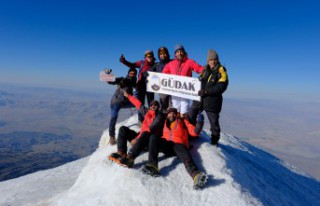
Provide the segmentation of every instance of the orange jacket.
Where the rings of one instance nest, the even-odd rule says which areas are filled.
[[[144,106],[141,103],[138,99],[131,95],[129,95],[128,98],[131,103],[141,112],[144,117],[144,119],[141,126],[141,129],[137,137],[135,138],[139,138],[143,132],[148,132],[153,133],[160,136],[161,134],[161,128],[160,130],[158,129],[163,127],[163,120],[164,122],[161,112],[158,111],[156,112],[152,110],[148,109]]]
[[[176,121],[172,122],[171,125],[167,125],[170,124],[166,119],[163,130],[163,134],[162,138],[166,139],[166,140],[175,142],[176,143],[184,144],[188,149],[189,147],[189,143],[188,136],[190,135],[196,137],[198,137],[199,133],[198,135],[195,131],[195,126],[193,125],[186,119],[177,118]]]

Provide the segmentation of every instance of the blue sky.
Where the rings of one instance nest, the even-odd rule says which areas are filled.
[[[161,46],[167,46],[173,58],[173,49],[176,44],[183,44],[191,58],[201,64],[205,64],[207,51],[212,48],[218,52],[222,63],[227,67],[230,80],[230,84],[226,96],[248,98],[246,97],[289,99],[320,102],[320,60],[320,5],[319,1],[277,1],[273,0],[265,1],[198,1],[191,3],[184,1],[101,1],[93,0],[89,1],[31,0],[27,1],[17,0],[8,1],[0,0],[0,82],[6,82],[33,85],[102,91],[106,89],[106,85],[99,81],[98,73],[105,67],[111,67],[117,76],[125,75],[127,70],[119,61],[119,55],[124,54],[128,61],[136,61],[142,59],[145,50],[150,49],[155,51]]]

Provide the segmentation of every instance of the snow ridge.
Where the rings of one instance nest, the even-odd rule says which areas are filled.
[[[161,177],[156,178],[145,175],[139,171],[140,167],[146,163],[148,158],[148,153],[143,153],[136,159],[134,167],[130,169],[119,166],[106,159],[109,154],[116,151],[116,146],[107,145],[109,137],[106,129],[102,135],[98,148],[90,157],[87,163],[83,168],[72,187],[61,190],[61,194],[47,194],[43,199],[39,200],[39,194],[34,194],[35,197],[30,197],[23,203],[33,205],[113,205],[117,206],[134,205],[152,206],[171,205],[183,206],[188,205],[202,206],[223,205],[320,205],[320,182],[304,174],[297,169],[270,154],[231,135],[222,133],[219,148],[209,144],[210,132],[206,130],[202,131],[200,138],[191,141],[192,148],[191,153],[196,163],[201,170],[207,173],[209,177],[208,184],[202,191],[193,190],[193,181],[186,171],[183,164],[175,157],[168,158],[163,156],[159,158],[159,168],[161,172]],[[138,131],[137,116],[135,115],[123,122],[116,125],[117,131],[123,124]],[[13,191],[11,195],[4,195],[5,199],[0,201],[0,205],[21,205],[13,199],[22,193],[18,194]],[[32,185],[26,187],[26,191],[32,190]],[[64,176],[72,175],[68,172],[60,174]],[[1,183],[0,189],[5,184]],[[19,178],[14,181],[20,182]],[[49,193],[51,188],[47,188]]]
[[[201,170],[206,172],[209,176],[208,184],[206,188],[200,191],[192,190],[193,182],[182,164],[176,157],[166,158],[161,155],[159,165],[162,176],[158,178],[150,177],[142,174],[139,169],[147,160],[147,153],[143,154],[136,159],[133,169],[123,168],[107,160],[107,155],[116,151],[116,147],[105,145],[108,140],[107,131],[102,136],[99,149],[93,154],[74,185],[71,189],[50,201],[51,205],[180,205],[258,205],[293,205],[316,205],[319,201],[320,184],[313,179],[290,170],[284,166],[282,161],[258,148],[227,134],[222,134],[220,146],[216,148],[209,144],[209,130],[204,130],[201,134],[201,138],[191,141],[192,146],[191,153],[195,161]],[[135,124],[137,117],[133,116],[126,121],[117,125],[117,129],[124,124],[136,130],[140,129]]]

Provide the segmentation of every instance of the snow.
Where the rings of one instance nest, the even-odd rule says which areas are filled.
[[[15,205],[19,206],[24,205],[33,205],[38,202],[40,203],[45,200],[52,198],[63,191],[67,190],[74,184],[77,179],[83,168],[87,163],[90,157],[86,157],[76,161],[71,162],[67,164],[51,169],[37,172],[14,179],[5,181],[0,183],[1,198],[0,199],[0,205],[9,205],[13,206]]]
[[[142,154],[136,159],[134,167],[130,169],[119,166],[106,159],[109,154],[116,151],[116,146],[107,145],[108,137],[107,129],[102,135],[98,149],[91,155],[89,159],[81,160],[59,167],[59,176],[56,169],[36,173],[23,177],[0,183],[1,198],[0,205],[114,205],[118,206],[127,205],[177,205],[181,206],[186,205],[204,206],[211,205],[320,205],[320,183],[287,163],[260,149],[240,140],[232,135],[222,133],[219,148],[209,144],[209,130],[202,131],[200,138],[191,142],[193,146],[190,151],[200,169],[209,175],[208,185],[202,190],[194,190],[192,180],[181,162],[175,157],[168,158],[160,156],[159,167],[162,175],[156,178],[142,174],[138,169],[146,163],[148,156],[147,152]],[[140,129],[136,126],[137,116],[133,117],[117,125],[117,129],[124,124],[136,130]],[[82,168],[80,175],[73,174],[72,167]],[[33,183],[43,178],[51,180],[40,184]],[[87,161],[86,166],[82,164]],[[62,169],[69,166],[69,169]]]

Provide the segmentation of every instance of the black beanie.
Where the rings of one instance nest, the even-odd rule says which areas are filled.
[[[149,54],[150,55],[154,57],[154,54],[152,50],[146,50],[145,52],[145,56],[146,58]]]
[[[128,70],[128,74],[131,72],[135,72],[135,74],[137,74],[137,70],[135,68],[131,68]]]

